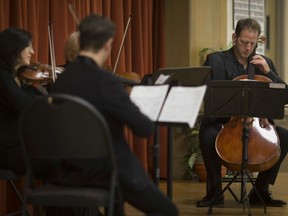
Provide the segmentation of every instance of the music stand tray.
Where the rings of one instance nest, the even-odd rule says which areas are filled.
[[[260,82],[251,80],[247,81],[211,81],[207,82],[207,90],[204,99],[204,116],[212,118],[229,117],[236,116],[245,118],[250,117],[259,117],[273,119],[282,119],[284,116],[285,94],[285,84]],[[246,126],[246,124],[243,124],[243,141],[242,162],[241,171],[237,172],[236,174],[229,183],[213,201],[208,211],[208,214],[212,214],[212,208],[218,197],[224,194],[224,193],[230,186],[235,179],[241,174],[241,198],[244,194],[243,211],[245,208],[245,203],[248,207],[249,212],[248,215],[250,216],[251,212],[246,187],[247,178],[249,178],[254,190],[256,188],[244,165],[248,158],[249,131]],[[266,213],[266,207],[264,202],[257,189],[255,190],[264,207],[264,213]]]
[[[160,75],[169,75],[169,77],[166,83],[172,83],[176,82],[181,86],[199,86],[204,84],[211,71],[211,67],[209,66],[201,66],[197,67],[189,67],[169,68],[161,68],[156,71],[152,76],[152,82],[154,85],[157,79]]]
[[[285,84],[277,83],[271,83],[252,81],[208,81],[206,94],[204,100],[204,115],[207,117],[228,117],[235,116],[258,117],[273,119],[283,119],[284,115],[285,95]]]

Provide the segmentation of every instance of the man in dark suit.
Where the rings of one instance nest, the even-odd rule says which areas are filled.
[[[104,64],[110,54],[115,30],[114,24],[105,18],[92,14],[87,17],[81,22],[79,27],[80,37],[80,50],[79,55],[73,63],[69,64],[54,85],[53,92],[70,94],[85,99],[97,108],[104,116],[109,126],[112,135],[116,156],[121,191],[124,198],[128,203],[149,215],[158,216],[176,216],[178,213],[176,206],[153,185],[141,164],[136,157],[131,151],[124,137],[124,126],[126,125],[137,135],[143,137],[149,137],[153,131],[153,126],[151,121],[144,115],[140,111],[137,106],[132,103],[127,93],[115,76],[101,68]],[[82,174],[90,177],[85,183],[85,177],[79,185],[91,184],[91,172]],[[121,215],[121,212],[116,212],[115,215]],[[97,174],[94,181],[97,182]],[[67,178],[63,181],[67,182]],[[93,167],[93,164],[88,165]]]
[[[253,55],[253,51],[255,50],[261,30],[260,25],[254,19],[243,19],[238,21],[235,31],[232,36],[233,43],[233,47],[226,51],[216,52],[208,55],[204,65],[212,67],[212,72],[209,80],[231,80],[240,75],[247,75],[248,71],[248,65],[252,63],[255,67],[255,74],[266,76],[274,82],[281,83],[285,83],[278,75],[271,59],[261,55]],[[204,118],[201,124],[199,137],[200,141],[200,146],[207,172],[206,196],[195,204],[199,207],[203,207],[210,206],[214,196],[221,191],[222,187],[221,180],[221,161],[215,150],[215,140],[221,128],[221,125],[229,121],[229,118],[219,118],[215,119],[209,118]],[[269,170],[259,173],[256,182],[256,186],[267,206],[282,206],[287,205],[285,201],[273,199],[269,190],[269,184],[274,184],[281,164],[287,153],[288,149],[288,131],[287,129],[276,126],[276,130],[280,140],[281,153],[279,161],[271,168]],[[259,204],[260,200],[258,199],[257,194],[252,192],[250,199],[250,204]],[[224,197],[221,197],[215,204],[220,204],[224,202]]]

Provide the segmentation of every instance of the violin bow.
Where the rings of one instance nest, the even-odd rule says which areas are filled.
[[[119,50],[117,56],[116,60],[113,70],[113,72],[111,73],[115,74],[119,61],[121,53],[123,49],[125,39],[131,22],[132,14],[130,14],[126,25],[124,33]],[[69,10],[77,25],[79,25],[79,23],[80,23],[78,18],[76,14],[73,6],[71,5],[73,4],[68,4],[68,6]]]
[[[68,8],[77,25],[81,24],[80,23],[80,22],[76,14],[73,6],[71,5],[73,4],[68,4]]]
[[[115,74],[117,66],[118,66],[119,59],[122,51],[123,49],[124,43],[128,30],[129,27],[131,22],[132,14],[130,14],[130,15],[127,22],[124,33],[121,43],[118,53],[115,64],[113,70],[113,74]]]
[[[54,46],[53,31],[53,26],[51,22],[49,22],[48,25],[48,36],[49,42],[50,56],[52,72],[52,79],[54,83],[57,77],[56,76],[56,72],[55,67],[56,69],[55,54]]]

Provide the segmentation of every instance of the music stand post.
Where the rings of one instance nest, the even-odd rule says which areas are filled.
[[[160,126],[166,126],[167,128],[167,183],[166,187],[167,195],[168,198],[173,199],[173,127],[177,127],[187,125],[186,123],[181,123],[173,122],[175,123],[167,122],[158,122],[156,123]],[[158,138],[158,140],[154,141],[154,145],[153,147],[155,152],[154,153],[155,157],[154,158],[154,165],[156,165],[154,168],[154,173],[159,176],[154,179],[154,183],[159,184],[160,173],[159,162],[159,151],[160,147],[159,140],[159,129],[157,126],[156,132],[154,137]],[[174,83],[170,83],[170,88],[173,86],[179,86],[179,82],[172,82]]]
[[[203,67],[181,68],[162,68],[157,71],[152,75],[151,80],[154,85],[157,79],[161,75],[168,75],[170,76],[168,80],[166,80],[165,84],[169,84],[169,87],[176,86],[198,86],[203,85],[211,71],[211,66],[201,66]],[[157,122],[158,125],[162,125],[167,126],[167,197],[171,199],[173,198],[173,154],[173,127],[178,126],[183,126],[183,123],[177,123]],[[155,184],[158,185],[160,176],[159,159],[160,146],[159,143],[159,129],[157,126],[154,133],[153,155],[154,155],[153,159],[154,179],[153,179]]]
[[[266,213],[266,206],[249,173],[245,168],[248,163],[248,149],[250,132],[247,121],[247,117],[259,117],[273,119],[282,119],[284,116],[285,94],[285,85],[251,81],[211,81],[206,83],[208,85],[204,101],[204,116],[213,118],[238,116],[244,119],[244,122],[242,132],[242,139],[243,143],[242,150],[242,155],[241,170],[237,172],[231,180],[220,193],[216,195],[208,210],[208,215],[212,214],[213,210],[212,209],[217,199],[223,195],[227,189],[231,192],[236,201],[239,201],[234,193],[230,188],[230,186],[236,179],[241,174],[241,197],[240,199],[243,203],[243,212],[244,214],[246,205],[248,209],[248,216],[252,216],[250,207],[249,198],[246,188],[247,183],[247,179],[249,179],[252,185],[252,190],[255,191],[263,206],[265,215]]]
[[[160,185],[159,184],[160,173],[159,164],[159,154],[160,150],[159,137],[159,128],[155,126],[153,138],[154,142],[152,147],[153,163],[154,170],[153,171],[153,181],[156,186]]]

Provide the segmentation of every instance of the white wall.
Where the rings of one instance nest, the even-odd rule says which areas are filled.
[[[227,46],[230,42],[231,44],[232,39],[232,35],[234,31],[233,26],[233,0],[227,0]]]

